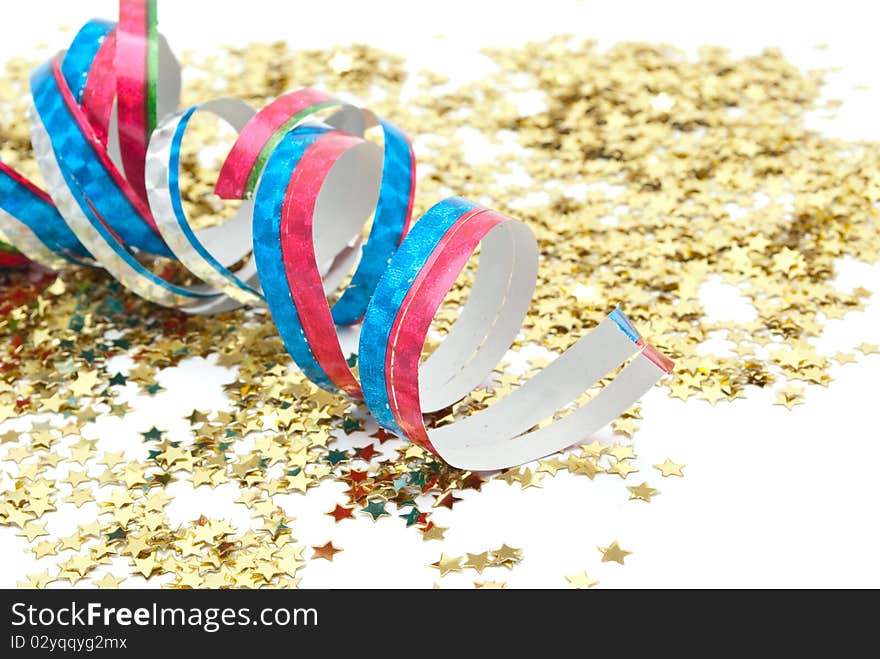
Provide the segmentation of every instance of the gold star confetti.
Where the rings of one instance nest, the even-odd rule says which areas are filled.
[[[654,495],[655,496],[659,493],[658,490],[648,486],[647,482],[644,482],[637,486],[627,486],[627,488],[630,492],[630,500],[641,500],[649,503]]]
[[[611,463],[611,465],[606,469],[607,473],[618,474],[621,478],[626,479],[628,475],[639,471],[639,469],[635,467],[627,460],[618,460]]]
[[[551,458],[539,460],[539,465],[536,469],[536,472],[541,472],[550,474],[551,476],[555,476],[558,470],[565,468],[565,464],[561,462],[558,456],[552,456]]]
[[[431,523],[430,526],[423,531],[423,537],[422,535],[424,541],[435,540],[440,540],[444,539],[444,534],[448,529],[444,527],[441,527]]]
[[[108,572],[101,578],[93,580],[93,583],[100,589],[118,589],[120,583],[121,583],[126,579],[122,578],[116,578],[112,573]]]
[[[21,588],[36,589],[43,589],[58,578],[55,576],[51,576],[48,570],[45,570],[40,573],[27,575],[27,582],[20,582],[16,585]]]
[[[840,365],[851,363],[856,363],[856,359],[854,354],[850,353],[838,352],[830,358],[835,361]]]
[[[58,551],[58,545],[57,541],[44,541],[33,546],[33,551],[36,558],[39,559],[51,555],[57,555]]]
[[[92,389],[101,381],[100,377],[97,371],[93,370],[92,371],[82,372],[78,375],[77,379],[68,387],[71,394],[77,397],[87,396],[91,394]]]
[[[607,454],[611,455],[618,461],[624,460],[637,457],[636,456],[631,445],[627,445],[626,446],[618,444],[607,450]]]
[[[599,583],[599,581],[591,578],[585,571],[572,575],[566,576],[566,578],[572,588],[577,589],[588,589],[593,587]]]
[[[451,572],[457,572],[462,570],[461,561],[461,557],[448,556],[444,553],[437,562],[431,565],[438,569],[441,577]]]
[[[526,469],[519,475],[518,480],[522,489],[526,489],[530,487],[542,487],[541,482],[545,474],[537,472],[538,471],[533,472],[529,469]]]
[[[663,477],[675,476],[682,477],[684,476],[683,472],[684,464],[677,464],[668,458],[661,464],[652,465],[654,468],[660,471]]]
[[[804,403],[804,388],[800,387],[789,387],[784,390],[776,392],[776,398],[774,402],[775,405],[781,405],[790,410],[795,406]]]
[[[26,537],[29,542],[33,542],[36,538],[49,535],[48,531],[46,530],[47,522],[40,523],[32,522],[25,525],[15,535]]]
[[[511,568],[522,560],[522,550],[503,544],[500,548],[491,552],[492,556],[492,566],[503,566],[509,568]]]
[[[481,574],[484,568],[492,564],[492,561],[489,557],[489,552],[487,551],[477,554],[466,553],[466,558],[462,566],[464,568],[470,568],[475,570]]]
[[[602,554],[602,562],[608,562],[612,561],[623,565],[625,557],[633,553],[620,547],[617,541],[613,541],[608,547],[597,547]]]

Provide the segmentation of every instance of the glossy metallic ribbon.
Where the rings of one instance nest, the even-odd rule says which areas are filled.
[[[528,310],[537,276],[539,249],[528,226],[458,197],[436,203],[409,231],[415,186],[415,159],[408,139],[398,128],[373,114],[309,88],[285,94],[259,111],[236,99],[216,99],[179,112],[180,73],[176,60],[156,28],[156,1],[120,0],[120,23],[92,20],[75,37],[69,48],[33,72],[31,121],[33,147],[49,191],[45,193],[0,163],[0,230],[25,256],[54,270],[73,265],[103,267],[133,292],[154,302],[193,313],[214,313],[245,305],[267,304],[286,348],[307,377],[325,389],[364,400],[381,426],[430,450],[455,466],[478,470],[504,468],[547,455],[582,440],[621,414],[672,367],[617,310],[529,381],[492,406],[442,428],[426,429],[423,414],[448,406],[483,384],[515,339]],[[223,165],[215,189],[220,198],[240,200],[240,208],[226,224],[195,231],[184,212],[179,182],[181,144],[194,113],[211,112],[240,133]],[[420,359],[432,318],[477,245],[483,245],[473,289],[450,333],[423,365]],[[153,273],[142,261],[143,254],[176,258],[204,283],[181,287]],[[358,378],[337,340],[336,326],[361,323]],[[589,402],[554,422],[534,429],[623,364],[622,371]],[[327,296],[353,272],[340,298],[330,307]],[[372,127],[381,131],[381,146],[363,136]],[[372,215],[372,226],[366,235],[363,226]]]

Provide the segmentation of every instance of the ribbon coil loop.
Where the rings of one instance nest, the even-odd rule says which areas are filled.
[[[487,383],[493,369],[516,340],[530,306],[538,274],[539,256],[535,235],[525,224],[456,196],[439,202],[410,227],[415,189],[415,155],[402,130],[371,112],[309,88],[284,94],[258,111],[238,99],[220,98],[179,111],[180,67],[156,26],[156,0],[121,0],[119,24],[93,19],[80,30],[68,48],[32,73],[33,106],[29,114],[34,152],[47,188],[45,192],[0,162],[0,232],[25,257],[54,270],[75,266],[101,267],[138,296],[189,313],[218,313],[246,305],[267,305],[285,347],[304,374],[321,388],[364,401],[380,426],[435,453],[453,466],[475,470],[501,469],[539,458],[581,441],[625,411],[672,368],[672,363],[644,340],[623,313],[617,309],[534,377],[492,406],[440,428],[427,428],[423,414],[445,408]],[[185,212],[180,182],[181,149],[194,115],[208,112],[239,133],[221,168],[214,191],[221,199],[238,201],[238,208],[223,225],[196,229]],[[441,303],[478,246],[479,263],[471,292],[443,343],[421,364],[426,337]],[[189,285],[175,283],[150,269],[152,257],[174,258],[200,282]],[[340,345],[336,327],[361,323],[357,370]],[[621,371],[586,404],[567,408],[619,367]],[[16,257],[0,244],[1,263]],[[327,298],[346,282],[333,305]],[[551,423],[545,422],[564,409],[568,413]]]

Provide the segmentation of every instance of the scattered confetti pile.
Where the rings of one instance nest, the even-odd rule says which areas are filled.
[[[705,48],[695,60],[667,46],[625,43],[600,52],[594,45],[563,38],[487,53],[497,67],[487,78],[462,85],[431,72],[409,76],[401,58],[363,46],[293,53],[283,44],[256,44],[206,57],[185,56],[184,106],[222,92],[260,105],[295,85],[347,91],[415,136],[420,166],[416,217],[433,201],[455,191],[527,222],[538,235],[543,258],[535,300],[518,344],[547,346],[522,375],[499,367],[495,380],[431,419],[436,426],[493,404],[563,351],[619,302],[679,366],[667,383],[669,396],[720,403],[747,396],[750,387],[773,387],[786,408],[802,402],[805,384],[829,385],[828,364],[853,360],[854,354],[822,355],[810,343],[827,321],[862,307],[869,290],[840,291],[833,283],[835,259],[845,255],[869,262],[877,261],[880,152],[875,145],[842,142],[805,129],[803,116],[818,103],[821,75],[801,73],[774,50],[737,60],[720,48]],[[296,523],[274,497],[307,492],[327,479],[345,484],[345,495],[328,514],[338,523],[369,524],[387,516],[438,545],[437,574],[497,567],[516,569],[523,552],[508,545],[458,557],[442,552],[444,531],[431,517],[436,507],[454,508],[463,490],[479,491],[488,477],[529,489],[561,471],[590,478],[620,478],[636,506],[652,501],[659,477],[683,476],[684,465],[668,460],[639,477],[634,443],[641,411],[632,409],[613,425],[620,442],[609,447],[596,441],[529,466],[492,475],[455,471],[420,449],[377,429],[364,409],[316,388],[295,372],[266,312],[248,309],[213,317],[190,316],[139,301],[101,273],[80,269],[59,277],[31,269],[0,273],[0,371],[0,522],[23,536],[45,569],[22,580],[24,586],[43,587],[54,581],[114,587],[135,574],[171,587],[295,587],[310,561],[329,560],[347,548],[328,538],[326,544],[306,548],[296,541]],[[157,374],[190,357],[210,357],[235,372],[227,410],[197,409],[188,417],[189,438],[171,440],[161,418],[142,432],[142,459],[102,450],[82,432],[100,416],[128,417],[128,391],[151,397],[161,390]],[[0,81],[2,160],[39,182],[24,117],[31,62],[12,60]],[[179,526],[169,522],[167,485],[188,480],[200,493],[233,482],[256,524],[248,530],[204,516]],[[211,192],[218,169],[192,146],[181,179],[191,212],[208,225],[224,218]],[[700,303],[699,290],[712,276],[735,288],[755,313],[746,321],[712,321]],[[46,531],[52,517],[95,502],[98,517],[63,538]],[[432,349],[454,322],[471,280],[464,276],[434,321]],[[707,354],[697,348],[713,337],[732,342],[734,354]],[[623,563],[629,552],[615,541],[600,549],[602,561]],[[598,583],[585,572],[565,577],[573,588],[590,588]],[[133,359],[133,368],[115,370],[107,365],[117,355]],[[464,157],[473,141],[485,142],[486,157]],[[210,143],[217,128],[207,124],[193,133]],[[501,581],[479,581],[477,587],[503,587]],[[860,353],[878,352],[877,345],[862,344]]]

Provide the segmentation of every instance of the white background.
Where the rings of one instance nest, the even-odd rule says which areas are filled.
[[[655,389],[644,399],[642,428],[635,438],[640,472],[627,479],[633,485],[645,480],[662,492],[649,504],[629,500],[620,479],[572,477],[563,472],[526,491],[495,481],[478,493],[469,491],[452,512],[441,508],[433,516],[438,524],[450,527],[444,543],[424,541],[396,517],[336,524],[324,513],[343,500],[341,484],[328,482],[304,497],[294,494],[278,498],[295,518],[293,535],[305,546],[331,541],[344,549],[333,562],[313,561],[301,573],[303,587],[364,586],[431,587],[439,573],[427,566],[441,554],[477,553],[504,543],[523,548],[524,560],[515,570],[490,569],[481,578],[471,571],[442,578],[440,585],[469,587],[474,579],[506,581],[509,587],[565,587],[565,575],[587,570],[603,587],[880,586],[880,531],[878,525],[880,446],[875,412],[880,354],[843,366],[830,368],[835,379],[829,388],[809,387],[806,404],[789,411],[772,404],[773,392],[748,389],[748,399],[713,407],[702,401],[680,402]],[[160,28],[174,48],[210,49],[218,44],[287,39],[293,47],[320,47],[357,41],[405,54],[413,71],[427,67],[459,79],[487,69],[478,47],[499,44],[513,45],[567,31],[598,39],[603,46],[619,40],[665,41],[689,49],[705,43],[728,45],[738,54],[755,53],[770,45],[780,46],[787,57],[804,68],[840,66],[827,88],[827,96],[846,101],[834,120],[813,119],[815,127],[850,139],[879,138],[880,81],[876,80],[880,49],[870,3],[668,2],[576,2],[504,3],[449,0],[440,4],[382,1],[333,3],[332,20],[314,4],[260,1],[168,2],[160,2]],[[187,425],[179,418],[194,409],[225,408],[221,385],[235,375],[202,360],[191,360],[159,376],[165,391],[150,399],[131,400],[138,410],[123,421],[113,418],[89,425],[83,433],[105,450],[124,450],[134,459],[144,449],[138,433],[157,421],[183,439]],[[33,55],[35,43],[45,42],[51,51],[63,48],[73,34],[56,32],[55,25],[77,27],[91,16],[115,17],[116,0],[66,1],[18,3],[6,10],[0,60],[19,54]],[[243,529],[250,523],[233,484],[212,490],[176,483],[168,489],[176,498],[168,508],[174,524],[200,516],[228,517]],[[827,354],[880,340],[880,301],[829,324],[817,347]],[[25,540],[6,527],[0,530],[0,587],[11,587],[27,573],[42,571],[52,559],[34,561]],[[711,283],[701,290],[709,312],[723,318],[748,313],[735,294]],[[880,293],[880,267],[843,261],[838,284],[846,290],[861,285]],[[78,510],[66,504],[48,518],[51,532],[65,535],[94,518],[98,507],[91,503]],[[597,547],[616,540],[632,553],[624,566],[601,562]],[[685,479],[663,478],[650,466],[667,458],[685,463]],[[26,428],[30,421],[14,420],[1,427]],[[144,586],[142,578],[129,578],[122,586]],[[129,572],[120,562],[111,570],[118,576]]]

